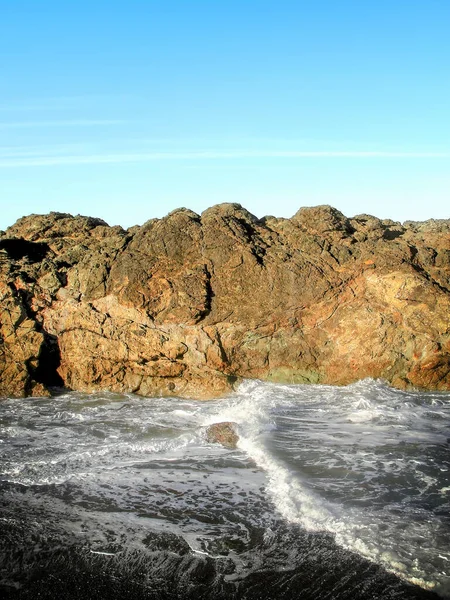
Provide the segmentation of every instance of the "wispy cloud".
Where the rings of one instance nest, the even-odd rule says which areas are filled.
[[[416,152],[374,151],[310,151],[306,150],[298,151],[248,151],[244,150],[224,151],[209,151],[183,152],[147,152],[110,154],[104,153],[98,154],[56,155],[58,154],[33,156],[26,155],[24,150],[20,155],[12,153],[10,157],[0,154],[0,168],[37,167],[46,167],[70,165],[112,164],[163,161],[196,161],[229,160],[264,159],[450,159],[450,152]]]
[[[0,111],[9,113],[16,112],[26,112],[56,110],[66,110],[83,108],[91,106],[104,105],[105,103],[129,101],[138,100],[139,97],[129,94],[118,94],[104,95],[87,94],[83,95],[32,98],[25,102],[10,102],[6,104],[0,104]]]
[[[30,121],[8,122],[0,122],[0,129],[34,128],[63,127],[82,127],[101,126],[122,124],[126,122],[122,120],[88,119],[77,119],[73,120],[42,121]]]

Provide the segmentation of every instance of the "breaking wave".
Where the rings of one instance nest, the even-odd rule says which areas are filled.
[[[50,556],[42,580],[50,593],[50,574],[60,559],[49,547],[75,553],[69,564],[83,564],[84,573],[94,561],[109,561],[112,570],[126,563],[138,590],[159,589],[159,597],[173,597],[166,582],[174,578],[174,560],[183,574],[175,578],[187,597],[197,584],[192,569],[207,569],[212,597],[242,597],[247,585],[267,591],[267,582],[291,573],[287,588],[301,584],[304,598],[389,598],[379,581],[387,577],[385,585],[396,586],[383,569],[444,597],[450,597],[450,394],[396,391],[380,381],[366,380],[346,387],[283,385],[246,381],[229,398],[205,403],[174,398],[141,398],[130,395],[69,393],[53,399],[5,400],[0,404],[0,518],[7,533],[0,541],[2,587],[11,595],[32,593],[34,584],[23,574],[39,559],[28,549],[31,539]],[[226,420],[236,423],[240,441],[235,451],[207,442],[205,432],[208,425]],[[165,596],[155,581],[161,582],[161,552],[166,557]],[[290,597],[272,588],[270,598]],[[409,588],[398,598],[416,598]]]

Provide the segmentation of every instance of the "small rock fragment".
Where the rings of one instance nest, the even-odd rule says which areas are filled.
[[[239,438],[236,432],[236,424],[232,422],[221,422],[219,423],[215,423],[208,427],[206,434],[207,441],[211,443],[219,443],[225,447],[231,449],[235,449]]]

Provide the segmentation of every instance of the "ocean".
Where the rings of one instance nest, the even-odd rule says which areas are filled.
[[[400,392],[379,381],[366,380],[344,387],[316,385],[283,385],[247,380],[229,397],[208,402],[173,398],[145,398],[132,395],[67,393],[51,398],[0,400],[0,598],[110,599],[226,599],[230,598],[326,600],[450,598],[450,393]],[[234,421],[239,438],[236,450],[206,441],[207,426],[224,421]]]

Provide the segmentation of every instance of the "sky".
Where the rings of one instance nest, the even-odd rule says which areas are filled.
[[[57,211],[101,217],[112,225],[132,226],[184,206],[199,213],[220,202],[238,202],[257,216],[291,217],[300,207],[330,203],[348,216],[366,213],[400,221],[450,217],[450,1],[444,0],[99,0],[0,0],[0,229],[5,229],[25,214]]]

